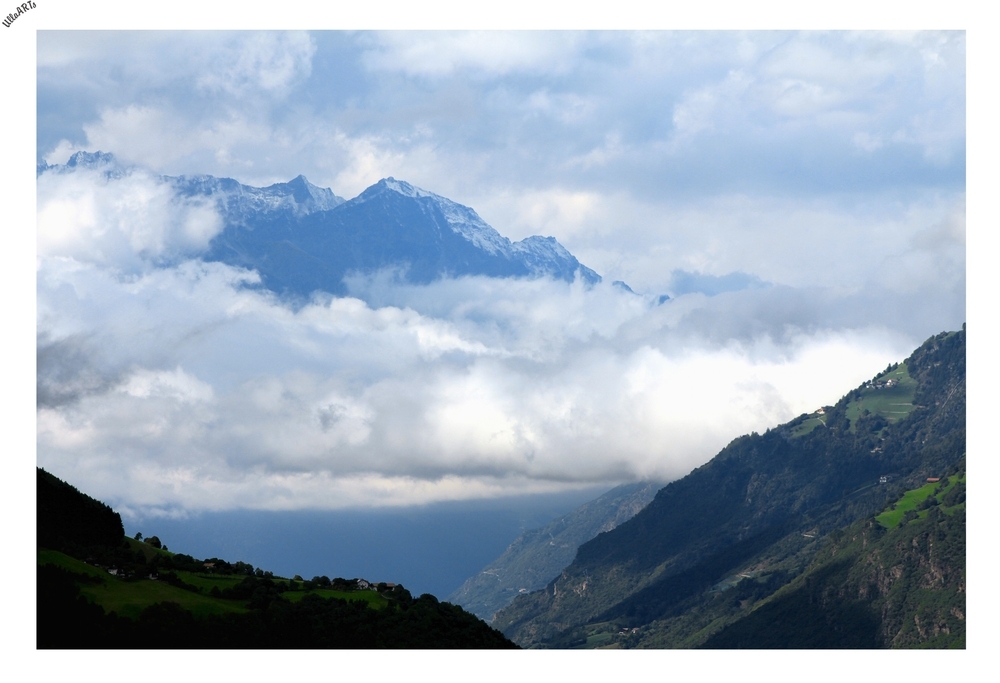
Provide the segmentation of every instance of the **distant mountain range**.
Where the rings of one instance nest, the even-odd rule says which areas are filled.
[[[663,484],[658,482],[639,482],[619,486],[541,528],[525,531],[506,550],[502,555],[452,593],[447,600],[464,608],[489,623],[498,610],[506,606],[520,594],[542,588],[573,560],[580,545],[601,533],[611,530],[631,518],[650,502]]]
[[[523,647],[809,647],[965,647],[965,328],[932,337],[905,359],[847,394],[837,403],[766,431],[739,437],[706,464],[660,490],[651,503],[631,519],[581,545],[573,561],[543,589],[520,595],[493,619],[492,625]],[[915,491],[923,491],[925,508],[902,513]]]
[[[383,179],[349,201],[311,183],[301,175],[288,182],[257,189],[228,178],[198,175],[194,176],[160,176],[182,196],[211,199],[223,217],[224,229],[213,239],[204,258],[258,271],[266,288],[283,295],[307,297],[317,290],[337,295],[346,294],[345,276],[391,269],[402,282],[425,284],[444,277],[478,275],[501,278],[520,277],[546,277],[571,282],[578,278],[590,286],[601,281],[600,275],[584,265],[553,237],[531,236],[513,243],[482,220],[473,209],[391,177]],[[108,152],[77,152],[62,166],[39,165],[38,172],[68,172],[78,168],[98,169],[111,179],[129,172]]]

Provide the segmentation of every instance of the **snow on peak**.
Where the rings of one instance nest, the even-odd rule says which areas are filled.
[[[369,201],[387,191],[391,191],[424,204],[434,204],[443,216],[449,228],[478,247],[492,254],[502,254],[509,257],[511,253],[511,242],[486,223],[473,209],[436,194],[414,186],[407,182],[388,176],[366,190],[355,201]]]
[[[511,242],[490,226],[472,209],[442,197],[435,196],[438,205],[450,228],[480,248],[492,254],[502,253],[509,256],[511,252]]]
[[[99,151],[93,153],[85,151],[78,151],[71,156],[65,165],[68,167],[86,167],[91,168],[109,165],[117,165],[117,160],[113,154]]]
[[[64,165],[55,164],[50,165],[43,160],[36,168],[37,174],[49,171],[59,173],[74,172],[81,169],[101,171],[106,178],[111,179],[121,178],[129,173],[133,168],[124,166],[112,153],[79,151],[72,155]]]
[[[392,177],[388,177],[380,181],[377,185],[381,185],[388,189],[398,193],[404,196],[413,198],[428,197],[438,199],[444,199],[435,194],[416,187],[404,181],[397,180]]]
[[[331,210],[345,201],[341,198],[334,194],[330,188],[322,188],[309,182],[305,175],[300,175],[285,183],[278,183],[259,190],[263,193],[267,193],[277,198],[279,202],[289,201],[296,213]]]
[[[540,275],[558,273],[565,279],[571,280],[578,275],[586,282],[591,284],[600,283],[602,279],[597,273],[583,265],[562,245],[554,237],[546,236],[530,236],[512,244],[512,252],[525,263],[532,272]]]
[[[533,235],[513,244],[515,251],[534,254],[539,257],[560,259],[567,260],[574,258],[570,252],[553,237],[549,236],[543,236]]]

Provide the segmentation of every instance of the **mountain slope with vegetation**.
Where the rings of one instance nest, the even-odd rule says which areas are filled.
[[[707,464],[662,489],[645,509],[627,522],[581,546],[573,563],[543,590],[520,596],[494,619],[494,624],[521,646],[548,647],[624,646],[693,647],[739,616],[739,610],[775,592],[805,570],[831,532],[881,512],[905,489],[914,488],[954,467],[965,455],[965,329],[932,337],[906,359],[844,396],[838,403],[763,433],[738,437]]]
[[[891,510],[832,533],[828,542],[805,572],[752,610],[749,614],[710,637],[703,647],[716,648],[916,647],[965,648],[965,595],[966,577],[965,552],[966,520],[964,500],[965,479],[964,460],[945,480],[922,487],[932,489],[920,505],[895,516]],[[895,521],[887,529],[884,521]]]
[[[599,534],[612,529],[631,518],[650,502],[662,484],[651,482],[640,482],[617,487],[543,527],[524,532],[506,550],[503,554],[449,596],[448,600],[459,605],[487,621],[491,620],[496,612],[510,603],[518,594],[542,588],[573,560],[579,546]]]
[[[218,558],[199,560],[184,554],[168,552],[157,537],[125,539],[119,514],[39,468],[37,472],[38,524],[37,647],[41,648],[509,648],[517,646],[473,615],[428,593],[415,598],[401,585],[322,577],[285,579],[242,562],[230,563]]]

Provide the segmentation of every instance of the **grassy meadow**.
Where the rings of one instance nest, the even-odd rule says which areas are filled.
[[[917,383],[908,373],[905,363],[901,363],[894,369],[876,378],[875,383],[892,381],[894,386],[877,388],[873,386],[862,389],[860,397],[848,403],[846,415],[852,424],[850,431],[854,432],[854,422],[866,411],[871,414],[881,416],[890,422],[895,422],[908,416],[915,408],[913,401]]]
[[[886,528],[893,528],[901,522],[905,514],[910,511],[917,511],[917,518],[924,518],[928,512],[928,508],[918,509],[932,496],[936,498],[942,512],[946,514],[952,513],[955,509],[964,508],[966,503],[962,502],[951,506],[944,505],[944,497],[960,483],[964,485],[966,478],[964,472],[961,477],[951,477],[941,481],[928,483],[916,489],[907,491],[895,504],[875,518],[880,525]]]
[[[148,606],[162,602],[174,602],[198,617],[248,611],[245,600],[224,599],[210,595],[212,588],[223,589],[236,587],[245,577],[241,575],[217,575],[177,570],[173,572],[182,581],[198,588],[198,592],[171,585],[165,582],[146,578],[125,580],[113,576],[104,570],[54,550],[40,549],[37,554],[38,565],[52,564],[72,572],[86,576],[89,580],[79,582],[81,593],[89,602],[99,605],[108,613],[115,612],[124,617],[135,618]],[[350,601],[362,601],[374,608],[383,608],[389,601],[375,591],[341,591],[319,588],[307,591],[300,588],[284,592],[283,597],[291,602],[300,602],[308,593],[324,598],[337,598]],[[171,554],[130,538],[129,543],[133,550],[139,550],[150,559],[157,553]],[[273,577],[275,582],[288,584],[288,579]]]

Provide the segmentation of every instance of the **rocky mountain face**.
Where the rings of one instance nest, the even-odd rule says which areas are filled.
[[[476,575],[470,578],[447,599],[489,622],[497,611],[506,606],[520,594],[542,588],[572,562],[580,545],[600,534],[611,530],[630,519],[649,503],[663,484],[655,482],[640,482],[619,486],[543,527],[523,532],[502,555]]]
[[[700,646],[713,631],[802,574],[831,532],[880,512],[904,490],[943,473],[965,457],[965,329],[930,338],[900,366],[890,368],[819,414],[803,415],[766,433],[739,437],[705,465],[660,490],[652,502],[630,520],[582,545],[573,562],[542,590],[523,595],[497,614],[492,624],[524,647],[583,647],[606,641],[622,647],[647,647]],[[890,401],[878,402],[882,376],[892,373],[909,393],[895,393]],[[738,594],[720,589],[737,583],[744,594],[737,602],[727,602]]]
[[[306,299],[316,290],[336,295],[346,294],[345,276],[389,270],[404,283],[425,284],[444,277],[479,276],[532,278],[545,277],[571,282],[578,278],[590,285],[601,281],[601,276],[585,266],[553,237],[532,236],[513,243],[486,223],[473,209],[391,177],[382,180],[349,201],[311,183],[303,176],[262,188],[247,186],[229,178],[197,175],[193,176],[161,176],[181,197],[202,197],[212,202],[223,218],[224,229],[212,241],[204,258],[258,271],[265,287],[279,294]],[[98,169],[110,180],[131,172],[108,153],[77,152],[62,166],[39,165],[38,172],[71,172],[79,168]]]

